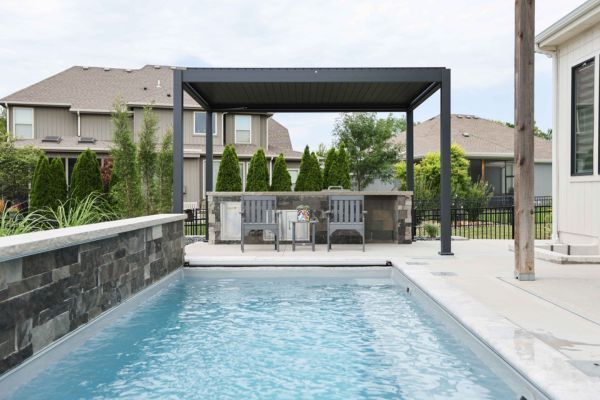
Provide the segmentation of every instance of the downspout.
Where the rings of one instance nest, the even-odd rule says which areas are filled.
[[[80,112],[78,109],[77,114],[77,136],[80,137],[81,137],[81,125]]]
[[[269,163],[269,184],[272,185],[272,181],[273,165],[273,161],[274,157],[272,156]]]

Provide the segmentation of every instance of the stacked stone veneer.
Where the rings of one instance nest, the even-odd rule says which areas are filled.
[[[322,191],[320,192],[277,192],[251,193],[258,195],[276,195],[278,210],[295,210],[298,205],[309,205],[313,212],[313,216],[319,220],[316,230],[316,241],[321,244],[326,243],[327,223],[325,212],[328,208],[329,195],[364,195],[367,214],[365,222],[366,243],[394,243],[407,244],[412,243],[412,192],[399,191],[381,192],[356,192]],[[242,193],[236,192],[213,192],[208,194],[209,241],[216,244],[225,243],[239,243],[239,241],[222,240],[221,236],[222,224],[226,222],[221,220],[221,207],[224,202],[237,202],[241,200]],[[336,232],[333,243],[360,243],[360,236],[353,232]],[[254,243],[258,244],[263,243],[262,232],[251,232],[246,238],[246,243],[250,244]]]
[[[41,252],[0,262],[0,374],[20,363],[60,337],[84,324],[183,265],[183,221],[170,215],[163,219],[171,222],[161,223],[161,218],[144,217],[140,219],[133,219],[129,229],[122,221],[118,221],[120,228],[116,230],[110,228],[110,223],[99,224],[109,237]],[[35,249],[44,248],[44,239],[30,244]],[[67,236],[62,238],[64,243],[77,242]],[[47,231],[48,238],[63,230]],[[140,224],[139,220],[149,219],[156,221]],[[95,237],[93,230],[86,237]],[[12,249],[4,245],[7,254]],[[0,254],[1,260],[7,256]]]

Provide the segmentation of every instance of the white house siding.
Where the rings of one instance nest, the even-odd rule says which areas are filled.
[[[557,142],[554,162],[556,166],[557,175],[555,181],[557,197],[554,204],[557,209],[555,216],[558,239],[566,243],[593,243],[600,244],[600,176],[598,172],[598,148],[599,144],[598,131],[598,108],[600,101],[600,90],[598,82],[600,59],[600,26],[595,26],[571,39],[559,47],[555,64],[558,80],[555,84],[555,132],[554,138]],[[572,67],[591,58],[595,58],[594,107],[594,153],[593,174],[586,176],[571,176],[571,85]]]

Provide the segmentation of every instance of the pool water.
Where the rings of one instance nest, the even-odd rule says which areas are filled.
[[[69,353],[13,393],[12,399],[138,398],[151,399],[454,399],[517,399],[517,395],[472,353],[389,279],[303,278],[213,278],[190,275],[167,286],[134,311],[128,313]]]

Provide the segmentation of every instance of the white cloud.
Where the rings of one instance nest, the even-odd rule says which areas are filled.
[[[193,64],[204,66],[444,66],[453,68],[453,97],[465,93],[474,94],[471,101],[474,109],[482,102],[489,102],[499,88],[512,87],[514,2],[503,0],[445,0],[316,1],[279,0],[254,2],[240,1],[119,1],[4,0],[0,5],[2,44],[0,48],[0,94],[5,95],[73,65],[88,65],[136,68],[146,64]],[[294,143],[329,142],[323,138],[331,129],[332,115],[306,116],[303,125],[297,117],[284,116],[279,119],[293,123],[292,134],[303,138]],[[538,28],[545,27],[580,4],[582,0],[547,0],[536,5]],[[549,63],[538,63],[538,70],[549,70]],[[512,104],[498,104],[501,109],[512,110]]]

